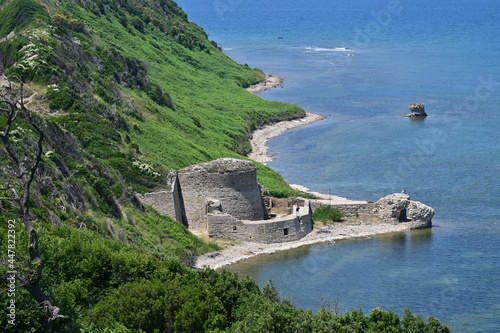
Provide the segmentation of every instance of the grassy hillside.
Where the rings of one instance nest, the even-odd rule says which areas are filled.
[[[251,130],[267,122],[291,118],[303,115],[303,110],[293,105],[265,101],[241,89],[263,79],[262,73],[249,67],[236,64],[221,52],[213,42],[208,41],[202,29],[186,20],[186,16],[173,2],[73,1],[53,2],[48,6],[51,17],[37,14],[45,19],[46,25],[38,18],[36,28],[28,28],[2,44],[2,57],[8,76],[16,75],[31,83],[35,92],[48,97],[47,103],[38,107],[57,114],[57,124],[74,134],[92,154],[101,159],[114,159],[108,162],[119,169],[131,168],[130,157],[169,168],[178,168],[224,156],[236,157],[249,151],[248,135]],[[35,0],[23,0],[26,6]],[[15,0],[5,7],[13,7]],[[8,35],[6,30],[0,37]],[[113,132],[108,138],[110,127]]]
[[[15,295],[11,295],[10,281],[4,278],[0,300],[4,308],[14,300],[16,304],[16,326],[9,324],[9,316],[0,316],[0,331],[37,332],[50,326],[42,324],[47,316],[41,303],[36,301],[32,286],[41,270],[40,287],[64,316],[51,323],[52,331],[61,332],[265,332],[325,332],[344,327],[346,332],[391,327],[397,332],[414,327],[442,327],[434,319],[426,322],[409,314],[402,322],[393,314],[377,310],[367,316],[358,311],[338,317],[326,308],[318,314],[296,309],[271,287],[260,289],[253,281],[210,270],[193,271],[189,267],[196,255],[217,248],[193,236],[184,226],[140,203],[134,194],[165,187],[169,171],[220,157],[242,157],[249,149],[248,137],[251,130],[265,123],[302,116],[305,111],[294,105],[265,101],[247,92],[242,88],[263,80],[263,73],[246,65],[238,65],[222,53],[215,42],[209,41],[201,28],[188,21],[185,13],[171,0],[0,0],[0,71],[7,77],[0,86],[0,161],[0,212],[1,276],[8,276],[8,271],[16,270]],[[273,195],[286,196],[294,193],[278,174],[258,163],[259,179]],[[30,214],[12,198],[26,194],[26,176],[39,159],[39,165],[34,169],[29,200]],[[38,236],[41,265],[30,246],[36,238],[23,227],[24,220],[32,220]],[[13,122],[8,113],[14,109],[20,112]],[[17,99],[16,107],[10,110],[9,103]],[[44,148],[38,159],[38,147]]]

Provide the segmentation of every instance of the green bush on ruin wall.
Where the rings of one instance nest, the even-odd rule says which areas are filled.
[[[345,215],[343,211],[338,208],[333,207],[329,206],[324,206],[316,209],[313,214],[312,218],[314,222],[322,222],[326,224],[328,223],[335,222],[341,222],[344,216]]]

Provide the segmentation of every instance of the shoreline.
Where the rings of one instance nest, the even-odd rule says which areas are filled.
[[[326,118],[325,116],[311,113],[306,113],[305,117],[298,119],[286,121],[281,121],[277,123],[268,125],[265,126],[252,132],[252,136],[250,141],[253,151],[246,156],[251,159],[263,163],[272,161],[274,159],[268,153],[268,148],[267,144],[269,139],[279,135],[290,129],[317,122]]]
[[[264,81],[251,86],[246,88],[247,91],[253,94],[255,94],[271,89],[281,86],[283,84],[284,80],[282,77],[269,74],[270,75],[266,75],[266,77]]]
[[[326,243],[333,246],[335,245],[335,241],[340,240],[362,238],[368,238],[373,236],[392,233],[405,232],[410,230],[410,223],[401,223],[397,224],[383,223],[357,222],[359,223],[334,223],[328,226],[320,226],[315,228],[306,236],[300,240],[283,243],[277,243],[267,244],[248,242],[239,242],[222,250],[205,254],[197,258],[194,268],[200,269],[206,267],[214,269],[219,269],[232,264],[261,255],[268,255],[279,251],[283,251],[298,248],[304,246],[322,243]]]
[[[308,188],[304,186],[295,184],[290,184],[290,187],[301,192],[312,195],[316,197],[320,200],[329,200],[331,205],[332,204],[364,204],[368,203],[367,201],[359,200],[353,200],[338,196],[335,195],[312,191]]]
[[[302,118],[286,121],[282,121],[265,126],[252,132],[250,141],[252,149],[252,151],[246,156],[256,161],[263,163],[272,161],[273,159],[268,153],[268,148],[267,143],[269,139],[277,136],[285,132],[286,130],[302,126],[325,119],[326,116],[310,113],[306,113],[304,117]],[[284,82],[284,78],[270,74],[269,73],[264,81],[246,88],[247,91],[253,94],[257,94],[261,92],[281,86]]]

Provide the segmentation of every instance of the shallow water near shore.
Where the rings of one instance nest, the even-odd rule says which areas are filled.
[[[298,307],[316,310],[321,306],[324,298],[332,304],[339,299],[341,311],[361,308],[366,311],[378,306],[401,314],[406,306],[421,316],[434,315],[457,332],[500,332],[500,196],[500,36],[500,3],[494,0],[468,1],[461,0],[379,1],[358,0],[266,1],[223,1],[181,0],[180,4],[194,21],[206,29],[212,39],[217,41],[233,59],[285,78],[284,87],[260,93],[263,98],[298,104],[309,112],[327,115],[327,120],[289,131],[269,141],[270,151],[277,158],[268,164],[282,174],[288,182],[303,185],[315,191],[330,193],[357,200],[376,200],[384,195],[406,189],[413,199],[423,202],[437,209],[433,229],[307,247],[255,258],[233,265],[228,269],[253,276],[261,285],[272,279],[282,295],[291,299]],[[426,119],[414,120],[400,117],[413,102],[424,102],[429,115]]]

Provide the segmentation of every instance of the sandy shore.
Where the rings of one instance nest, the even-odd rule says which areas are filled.
[[[312,191],[306,187],[302,186],[303,185],[290,184],[290,187],[301,192],[313,195],[323,201],[328,201],[329,204],[364,204],[368,202],[366,201],[352,200],[342,197],[334,195],[328,194]]]
[[[326,117],[318,114],[307,113],[305,117],[300,119],[280,122],[270,125],[264,126],[263,128],[253,131],[251,141],[252,151],[247,157],[259,162],[268,162],[274,159],[268,155],[268,149],[267,145],[268,139],[275,137],[290,129],[312,123],[323,119]]]
[[[325,118],[324,116],[310,113],[306,113],[305,117],[300,119],[289,121],[284,121],[269,125],[266,126],[253,132],[251,141],[252,151],[247,157],[259,162],[267,162],[272,161],[272,157],[268,155],[268,149],[267,145],[268,139],[278,136],[289,129],[301,126],[321,120]],[[282,77],[271,75],[267,75],[265,81],[249,87],[247,89],[250,93],[255,94],[270,89],[275,88],[282,85],[284,80]]]
[[[315,229],[308,235],[300,240],[291,242],[271,244],[264,244],[248,242],[242,242],[217,252],[214,252],[198,257],[195,267],[198,268],[208,267],[216,269],[259,255],[270,254],[279,251],[288,250],[311,244],[326,242],[334,247],[336,240],[356,238],[364,238],[376,235],[399,232],[404,232],[410,229],[410,223],[402,223],[396,224],[359,222],[361,223],[335,223],[330,226],[315,226]]]
[[[266,80],[260,83],[251,86],[245,89],[248,91],[253,94],[255,94],[280,86],[283,84],[284,80],[282,77],[271,75],[267,75]]]

